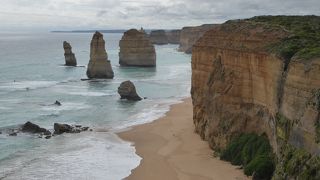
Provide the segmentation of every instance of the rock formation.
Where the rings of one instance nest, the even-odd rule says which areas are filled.
[[[150,39],[153,44],[161,45],[168,44],[168,39],[165,31],[163,30],[153,30],[155,31],[151,31],[150,36],[149,34]]]
[[[77,65],[77,61],[76,60],[75,55],[72,51],[72,47],[71,46],[68,42],[64,41],[63,43],[63,47],[65,52],[64,54],[65,58],[65,65],[68,66],[75,66]]]
[[[35,124],[28,121],[29,122],[27,122],[23,125],[21,130],[22,132],[35,133],[42,133],[46,135],[51,135],[51,132],[50,131]]]
[[[121,99],[126,99],[128,100],[139,101],[143,99],[137,94],[136,89],[134,85],[131,81],[125,81],[123,82],[122,82],[118,88],[118,92],[121,97]]]
[[[181,30],[171,30],[167,32],[166,33],[169,45],[170,44],[180,44],[180,36]]]
[[[139,32],[139,31],[135,29],[131,29],[124,33],[123,37],[122,38],[119,43],[120,48],[119,57],[119,64],[122,66],[134,66],[151,67],[156,66],[156,54],[154,46],[152,44],[147,36],[143,32]]]
[[[190,54],[192,53],[192,47],[201,36],[207,31],[217,26],[219,26],[215,24],[204,24],[204,25],[192,27],[183,27],[180,34],[180,42],[179,51],[181,51]]]
[[[87,70],[87,74],[88,78],[94,78],[111,79],[114,77],[114,73],[112,69],[110,61],[108,60],[108,56],[105,49],[105,42],[103,38],[103,35],[99,32],[95,32],[91,41],[90,50],[90,59]]]
[[[277,157],[277,166],[274,179],[293,179],[300,177],[309,170],[315,169],[315,171],[320,172],[320,146],[319,142],[320,132],[320,58],[302,59],[297,56],[290,58],[284,58],[272,52],[268,49],[290,37],[291,32],[278,26],[252,22],[244,21],[232,21],[212,29],[205,33],[193,47],[192,54],[192,94],[195,130],[203,139],[207,140],[212,148],[218,150],[224,149],[231,139],[243,133],[254,133],[259,134],[266,133]],[[300,163],[299,171],[294,170]],[[320,173],[313,176],[320,177]]]
[[[86,131],[90,128],[88,127],[83,127],[80,125],[79,125],[74,126],[66,124],[54,123],[54,134],[59,134],[57,135],[64,133],[79,133],[83,131]]]

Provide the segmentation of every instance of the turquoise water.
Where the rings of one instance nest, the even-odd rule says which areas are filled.
[[[129,175],[131,169],[138,165],[141,158],[135,154],[135,150],[130,143],[121,140],[113,133],[133,125],[149,122],[163,115],[169,109],[169,105],[176,103],[183,98],[189,95],[190,85],[190,56],[176,51],[177,45],[156,46],[157,58],[157,68],[129,68],[119,67],[118,60],[119,44],[122,34],[104,34],[107,52],[116,77],[112,80],[80,81],[85,77],[86,67],[63,67],[64,61],[62,42],[65,40],[71,43],[79,65],[87,65],[89,58],[89,46],[92,34],[82,33],[63,33],[19,34],[9,33],[0,35],[0,131],[19,126],[27,121],[33,122],[52,131],[54,122],[74,124],[79,124],[92,127],[94,131],[77,134],[66,134],[46,140],[29,134],[20,134],[16,137],[9,136],[5,133],[0,134],[0,179],[65,179],[66,175],[70,179],[121,179]],[[148,99],[138,102],[130,102],[119,100],[117,89],[120,83],[126,80],[131,80],[136,86],[139,95]],[[61,102],[62,106],[51,106],[57,99]]]

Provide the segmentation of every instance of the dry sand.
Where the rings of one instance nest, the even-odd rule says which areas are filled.
[[[118,134],[122,139],[133,142],[139,156],[143,158],[140,165],[132,171],[131,175],[125,179],[132,180],[210,180],[243,180],[248,179],[238,167],[234,166],[227,162],[225,162],[213,157],[213,151],[209,148],[208,143],[200,139],[199,135],[194,133],[194,127],[192,117],[192,103],[190,97],[182,103],[171,106],[171,110],[167,113],[165,117],[159,119],[151,123],[141,125],[134,127],[130,130]]]

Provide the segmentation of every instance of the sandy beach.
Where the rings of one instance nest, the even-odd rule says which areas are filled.
[[[192,100],[189,98],[182,103],[171,106],[171,110],[167,113],[165,117],[159,119],[151,123],[136,126],[127,131],[119,133],[119,136],[123,139],[132,142],[137,151],[137,154],[143,158],[139,166],[133,170],[130,176],[125,179],[131,180],[182,180],[239,180],[244,180],[249,179],[241,170],[227,162],[222,161],[213,156],[213,151],[209,148],[208,144],[199,137],[194,131],[194,127],[192,119]]]

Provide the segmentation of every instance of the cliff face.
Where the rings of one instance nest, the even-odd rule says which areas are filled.
[[[122,66],[144,66],[149,67],[156,66],[156,54],[155,49],[153,45],[150,41],[146,34],[142,32],[140,32],[134,29],[132,29],[126,32],[125,32],[122,38],[119,43],[120,48],[119,57],[119,64]]]
[[[195,130],[203,139],[207,140],[212,148],[217,150],[224,149],[231,139],[243,133],[255,133],[259,134],[266,133],[271,144],[278,157],[277,176],[279,179],[286,170],[280,170],[288,161],[288,153],[301,149],[308,154],[306,162],[314,161],[314,156],[320,155],[320,146],[319,142],[320,126],[320,59],[303,60],[295,58],[285,60],[267,51],[268,47],[291,35],[287,31],[279,27],[275,27],[244,21],[225,23],[206,32],[193,47],[192,58],[192,94]]]
[[[183,27],[180,33],[180,40],[179,51],[181,51],[190,54],[192,53],[192,47],[196,42],[204,33],[217,25],[211,24],[206,24],[204,25],[192,27]]]
[[[72,47],[71,47],[70,43],[69,43],[65,41],[64,40],[63,44],[65,60],[65,65],[68,66],[75,66],[77,65],[77,61],[76,60],[75,55],[72,51]]]
[[[171,44],[179,44],[180,42],[180,34],[181,30],[173,30],[166,32],[166,34],[168,39],[168,43]]]
[[[168,44],[168,38],[165,31],[163,30],[153,30],[155,31],[151,31],[150,36],[149,34],[150,41],[154,44],[161,45]]]
[[[93,35],[93,36],[90,47],[90,58],[87,70],[87,74],[88,78],[111,78],[111,80],[114,76],[114,73],[112,69],[110,61],[108,60],[108,56],[105,49],[105,42],[101,33],[97,32]]]

